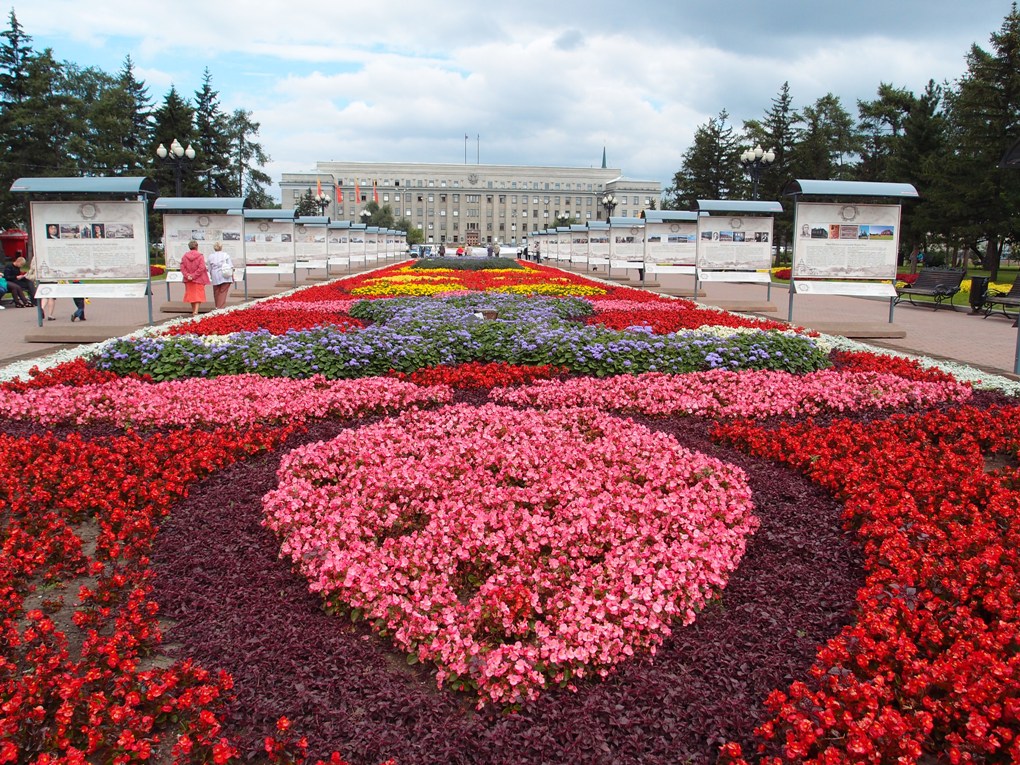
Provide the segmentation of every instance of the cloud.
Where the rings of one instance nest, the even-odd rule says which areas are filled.
[[[157,102],[172,84],[189,97],[200,87],[203,68],[209,68],[225,109],[246,108],[261,125],[260,140],[273,159],[270,173],[311,170],[317,160],[464,162],[464,134],[469,134],[468,160],[497,164],[597,166],[605,146],[610,164],[631,177],[670,182],[697,127],[726,108],[735,126],[764,114],[784,82],[789,82],[797,109],[833,92],[853,115],[858,100],[873,98],[882,81],[920,91],[928,80],[953,80],[963,72],[970,44],[986,44],[1010,8],[1000,0],[972,0],[968,4],[863,0],[847,5],[781,0],[768,4],[739,0],[720,6],[686,1],[626,4],[604,0],[563,0],[554,6],[536,0],[481,6],[461,0],[298,6],[269,0],[179,1],[156,12],[134,0],[37,0],[18,10],[18,19],[38,47],[52,47],[57,58],[116,71],[129,53]]]

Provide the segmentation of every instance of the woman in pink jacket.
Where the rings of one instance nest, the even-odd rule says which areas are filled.
[[[181,259],[180,269],[185,287],[184,300],[192,305],[191,316],[198,316],[199,307],[206,299],[205,286],[212,283],[208,271],[204,255],[198,251],[198,241],[192,240],[188,242],[189,250]]]

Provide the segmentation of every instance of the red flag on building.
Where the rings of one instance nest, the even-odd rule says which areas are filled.
[[[377,188],[376,183],[376,181],[373,181],[373,198],[376,204],[380,203],[379,202],[379,197]]]
[[[338,183],[335,188],[336,194],[336,201],[338,204],[342,204],[344,200],[343,198],[343,194],[341,186]]]
[[[357,204],[361,202],[360,187],[359,182],[355,179],[354,189],[355,187],[355,203]]]
[[[322,192],[321,180],[317,177],[317,198],[321,199],[323,195]]]

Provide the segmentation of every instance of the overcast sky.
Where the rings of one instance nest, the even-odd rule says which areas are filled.
[[[1012,6],[1004,0],[775,0],[768,2],[545,0],[410,2],[403,0],[362,1],[176,0],[161,4],[124,0],[21,0],[13,9],[36,50],[51,47],[56,58],[116,73],[129,53],[155,101],[161,101],[171,84],[191,99],[207,66],[225,111],[247,108],[261,125],[260,141],[273,160],[267,169],[277,182],[282,172],[310,171],[317,160],[450,162],[469,163],[600,166],[604,145],[610,165],[632,178],[670,182],[697,127],[726,108],[738,129],[744,119],[761,117],[786,80],[798,108],[832,91],[854,115],[858,99],[872,99],[881,81],[920,92],[929,79],[952,82],[965,71],[965,57],[973,43],[986,48]]]

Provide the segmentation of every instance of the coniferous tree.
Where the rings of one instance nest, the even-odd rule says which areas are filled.
[[[752,120],[744,122],[744,139],[748,147],[760,145],[766,150],[773,150],[776,159],[762,172],[759,183],[759,195],[761,199],[782,201],[791,209],[785,214],[777,217],[774,223],[774,243],[783,247],[791,240],[792,220],[792,205],[783,196],[784,187],[792,176],[790,161],[795,139],[795,125],[801,117],[794,108],[789,83],[785,81],[762,120]]]
[[[943,182],[951,180],[954,200],[944,194],[945,212],[970,249],[983,255],[984,265],[995,280],[1004,242],[1017,240],[1020,229],[1020,175],[1016,171],[997,167],[1001,157],[1020,136],[1020,14],[1015,3],[998,32],[991,35],[991,49],[987,51],[974,44],[967,56],[967,70],[954,89],[946,94],[952,148],[942,168]]]
[[[149,166],[148,152],[151,146],[152,114],[152,102],[148,90],[143,81],[138,80],[135,75],[133,59],[127,55],[118,76],[118,84],[127,97],[130,117],[130,127],[122,139],[123,145],[126,155],[133,158],[126,172],[142,171]]]
[[[12,9],[9,29],[0,33],[0,149],[3,153],[0,180],[0,221],[3,225],[26,224],[27,209],[23,195],[12,195],[8,190],[12,182],[22,176],[51,176],[74,173],[74,162],[63,150],[72,131],[67,99],[61,83],[63,69],[54,59],[49,48],[38,54],[32,50],[30,36],[26,36]]]
[[[235,175],[236,195],[247,197],[249,207],[257,209],[269,209],[278,205],[265,189],[273,183],[271,177],[261,169],[271,160],[261,145],[254,140],[258,135],[260,127],[259,123],[253,121],[251,112],[239,109],[232,114],[229,123],[229,131],[231,158],[231,166]]]
[[[732,127],[728,122],[728,114],[725,109],[707,123],[697,128],[692,146],[684,153],[682,167],[674,176],[673,185],[666,191],[671,209],[691,209],[697,199],[723,199],[731,196],[736,189],[740,188],[742,171],[739,164],[739,146]]]
[[[230,196],[232,190],[236,189],[236,176],[231,169],[230,127],[228,117],[221,111],[218,92],[213,90],[211,84],[211,74],[206,67],[203,74],[202,86],[195,94],[194,126],[195,130],[193,144],[201,153],[196,159],[196,175],[204,189],[206,196]]]
[[[168,151],[174,138],[184,147],[192,144],[194,110],[190,103],[186,100],[171,86],[162,103],[153,113],[153,130],[148,154],[152,159],[154,176],[164,196],[175,196],[175,172],[172,162],[162,162],[156,159],[158,146],[161,142]],[[198,160],[201,147],[196,147],[196,160],[182,164],[181,174],[182,182],[181,196],[205,196],[203,185],[195,174],[196,167],[193,163]]]
[[[853,161],[859,151],[859,138],[854,128],[852,117],[843,107],[839,98],[831,93],[818,99],[814,104],[803,109],[795,126],[795,141],[790,158],[790,168],[793,176],[798,178],[827,180],[838,179],[850,179],[854,171]]]
[[[898,182],[891,174],[890,164],[897,151],[905,129],[905,124],[911,112],[918,105],[914,93],[882,82],[877,90],[877,98],[872,101],[858,101],[858,132],[860,139],[860,160],[857,165],[856,180]]]

